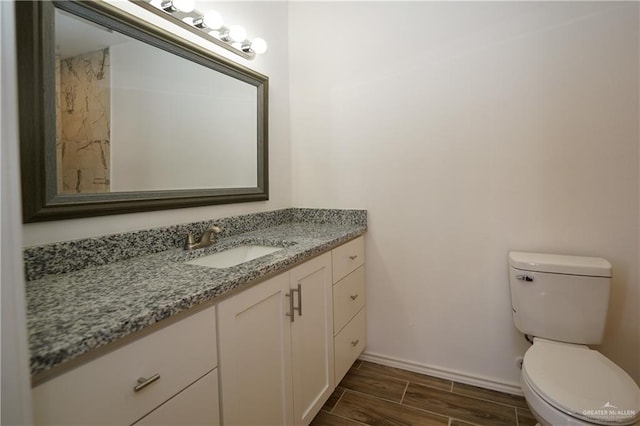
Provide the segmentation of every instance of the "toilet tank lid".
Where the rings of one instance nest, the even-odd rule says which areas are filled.
[[[590,257],[561,255],[511,251],[509,254],[509,265],[519,270],[553,273],[588,276],[607,277],[611,277],[611,265],[606,259],[595,257]]]

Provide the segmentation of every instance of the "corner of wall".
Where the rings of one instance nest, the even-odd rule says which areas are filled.
[[[32,424],[31,399],[31,391],[29,379],[27,337],[23,273],[22,269],[20,223],[21,219],[20,205],[18,137],[17,114],[17,95],[14,82],[16,77],[14,7],[14,2],[4,1],[0,3],[0,54],[2,58],[0,69],[0,160],[1,228],[0,233],[2,237],[0,249],[1,259],[0,275],[2,340],[1,369],[2,382],[1,397],[1,423],[6,425],[19,424]]]

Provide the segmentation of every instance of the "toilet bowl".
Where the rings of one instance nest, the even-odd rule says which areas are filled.
[[[582,345],[577,345],[535,338],[533,346],[525,353],[521,378],[521,385],[526,401],[537,420],[544,426],[555,426],[562,425],[573,426],[604,425],[617,426],[640,425],[640,389],[627,373],[600,353]]]
[[[513,318],[516,328],[527,336],[533,336],[533,346],[525,353],[522,366],[521,385],[526,400],[537,420],[544,426],[579,426],[594,425],[619,426],[640,425],[640,388],[625,371],[597,351],[585,345],[600,345],[604,336],[611,281],[611,264],[603,258],[518,252],[509,252],[510,287]]]

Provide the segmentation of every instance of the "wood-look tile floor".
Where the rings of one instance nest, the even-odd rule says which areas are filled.
[[[498,392],[359,360],[355,363],[311,424],[313,426],[397,425],[484,426],[534,426],[537,422],[529,410],[523,397]]]

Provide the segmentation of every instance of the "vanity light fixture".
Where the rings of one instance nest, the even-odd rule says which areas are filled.
[[[161,4],[161,8],[165,11],[169,13],[173,13],[179,11],[188,13],[193,11],[195,8],[195,4],[194,0],[164,0]]]
[[[246,59],[253,59],[256,54],[264,54],[267,50],[267,44],[265,40],[259,37],[249,40],[245,29],[238,25],[225,26],[221,14],[214,10],[209,10],[203,13],[195,9],[194,0],[129,0],[133,3],[164,18],[177,25],[188,30],[193,33]]]
[[[245,40],[247,36],[246,31],[243,27],[238,25],[235,25],[230,27],[228,32],[227,37],[234,42],[241,43]]]
[[[258,37],[253,39],[248,47],[248,48],[252,50],[257,54],[262,54],[266,52],[268,47],[266,41],[263,39]],[[245,46],[243,46],[243,51],[245,48]]]
[[[208,10],[199,18],[198,18],[193,21],[193,25],[201,29],[208,29],[216,31],[220,30],[223,26],[223,20],[221,14],[214,10]]]

